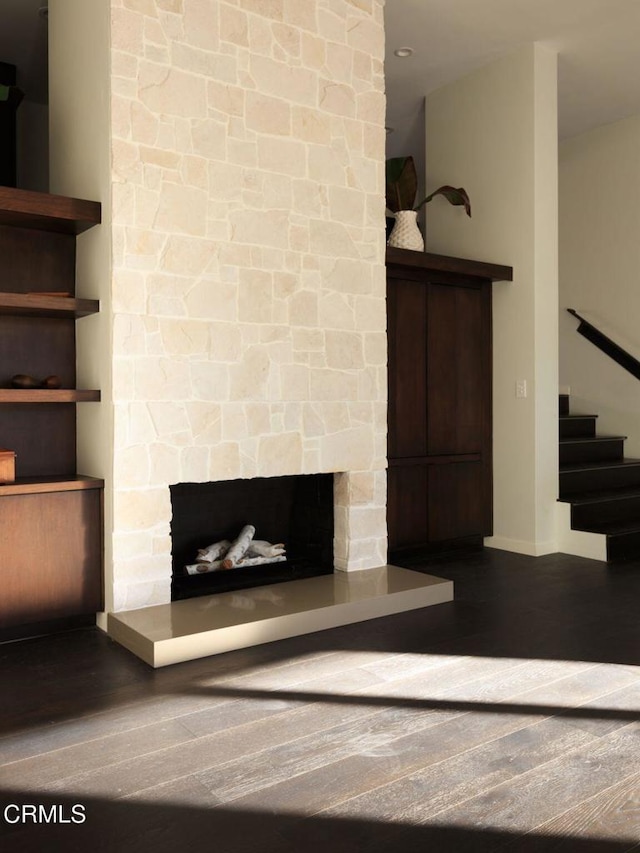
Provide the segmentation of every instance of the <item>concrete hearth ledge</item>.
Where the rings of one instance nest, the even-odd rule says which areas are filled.
[[[107,629],[111,637],[154,668],[220,653],[442,603],[453,600],[453,582],[425,574],[388,565],[361,571],[344,572],[239,591],[195,598],[134,610],[108,614]]]

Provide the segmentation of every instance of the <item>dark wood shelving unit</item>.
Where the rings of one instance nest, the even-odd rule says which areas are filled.
[[[31,625],[39,631],[54,630],[92,618],[102,606],[103,523],[103,480],[76,473],[76,404],[100,401],[100,391],[76,389],[75,321],[99,312],[99,301],[75,297],[76,235],[101,222],[99,203],[0,186],[0,273],[3,283],[0,302],[0,446],[16,452],[16,481],[0,484],[0,634],[3,639],[28,635]],[[64,387],[23,389],[9,387],[14,374],[26,374],[40,381],[55,373]]]
[[[490,263],[399,249],[389,248],[386,255],[389,353],[388,492],[388,519],[390,558],[400,559],[409,552],[435,553],[482,544],[482,538],[492,533],[492,282],[513,280],[513,268]]]

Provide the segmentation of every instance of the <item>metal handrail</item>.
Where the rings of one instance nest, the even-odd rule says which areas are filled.
[[[583,318],[572,307],[566,310],[581,322],[576,331],[591,342],[604,353],[638,379],[640,379],[640,362],[594,326]]]

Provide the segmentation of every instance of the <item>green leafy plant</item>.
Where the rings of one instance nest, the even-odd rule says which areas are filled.
[[[401,210],[417,210],[437,196],[442,195],[453,205],[464,206],[467,215],[471,216],[470,200],[464,188],[457,188],[447,185],[440,187],[423,199],[419,204],[415,205],[417,190],[417,175],[414,161],[412,156],[387,159],[386,164],[386,205],[389,210],[395,213]]]
[[[17,106],[21,101],[23,97],[22,91],[15,86],[0,84],[0,103],[9,103]]]

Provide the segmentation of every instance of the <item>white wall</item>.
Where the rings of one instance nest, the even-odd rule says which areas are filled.
[[[494,536],[485,544],[534,555],[556,551],[555,512],[558,473],[557,404],[557,112],[556,55],[537,45],[529,45],[515,54],[491,64],[429,95],[426,101],[426,130],[427,192],[445,183],[465,187],[470,196],[473,218],[468,220],[462,208],[451,207],[440,197],[427,206],[427,251],[510,265],[514,268],[514,282],[493,285],[494,351]],[[515,388],[518,379],[527,380],[527,399],[516,399]]]
[[[640,335],[637,322],[640,315],[640,208],[638,201],[640,190],[640,115],[595,129],[566,141],[560,146],[560,382],[571,387],[571,411],[599,414],[598,432],[630,436],[625,447],[626,456],[640,456],[640,400],[638,381],[576,332],[577,321],[564,310],[572,307],[640,360]]]
[[[78,388],[101,388],[102,404],[78,404],[78,472],[105,478],[105,572],[107,576],[105,610],[112,610],[110,574],[112,570],[112,546],[110,532],[113,527],[112,495],[113,439],[113,418],[111,368],[111,269],[110,108],[110,0],[49,0],[50,170],[50,192],[101,201],[103,225],[79,235],[77,245],[77,295],[101,300],[101,314],[79,320],[77,328]]]

